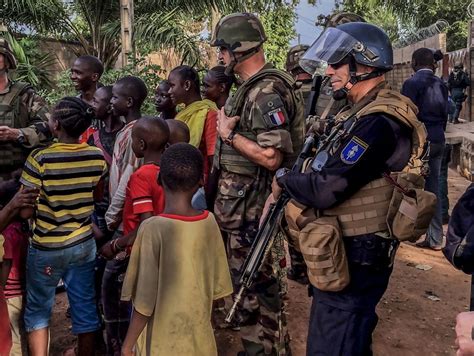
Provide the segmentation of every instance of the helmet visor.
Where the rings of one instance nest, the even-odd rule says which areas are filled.
[[[327,28],[314,42],[301,58],[299,62],[300,66],[308,73],[314,75],[324,75],[326,69],[329,64],[335,64],[341,61],[354,49],[361,45],[359,41],[345,32],[341,31],[336,28]]]

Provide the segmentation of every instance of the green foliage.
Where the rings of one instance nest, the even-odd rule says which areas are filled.
[[[416,32],[419,29],[427,27],[442,19],[446,20],[450,25],[447,29],[447,50],[452,51],[466,47],[467,43],[468,25],[470,16],[467,10],[471,0],[442,1],[438,0],[414,0],[410,1],[394,0],[340,0],[339,4],[341,8],[346,11],[358,12],[364,16],[369,12],[375,9],[393,13],[398,19],[397,23],[398,27],[398,35],[402,37],[404,33]],[[386,26],[382,23],[383,28],[389,30]],[[374,23],[378,23],[376,18],[374,18]]]
[[[399,20],[397,14],[394,13],[391,8],[385,5],[375,6],[368,1],[354,0],[356,1],[348,1],[340,2],[336,1],[336,9],[339,11],[346,11],[354,13],[364,17],[367,22],[378,26],[385,30],[392,42],[396,41],[399,37]],[[327,18],[330,18],[328,14]]]
[[[82,48],[83,53],[94,55],[101,59],[106,68],[112,68],[121,51],[120,36],[120,2],[115,0],[3,0],[0,9],[0,19],[12,30],[20,32],[26,28],[31,32],[59,39],[67,39],[77,41]],[[187,63],[194,63],[200,60],[199,41],[198,33],[202,30],[202,26],[197,26],[191,31],[191,24],[200,23],[209,18],[212,10],[222,13],[228,13],[247,9],[260,8],[283,1],[257,0],[202,0],[198,1],[180,0],[141,0],[134,3],[134,44],[136,49],[141,49],[146,43],[149,48],[155,50],[173,48],[184,57]]]
[[[159,82],[164,79],[164,72],[160,66],[158,65],[147,63],[146,59],[142,56],[138,56],[137,58],[130,58],[128,66],[118,69],[112,69],[105,72],[101,79],[101,84],[108,85],[115,83],[119,79],[127,75],[137,76],[143,80],[147,86],[148,92],[148,97],[145,101],[142,107],[142,113],[148,115],[156,115],[156,110],[154,106],[154,94]]]
[[[266,57],[269,62],[274,64],[277,68],[284,69],[287,53],[289,49],[289,43],[296,36],[295,25],[296,16],[295,9],[295,5],[283,3],[284,4],[270,6],[262,13],[260,17],[267,37],[267,41],[264,45]]]
[[[453,51],[459,49],[466,48],[468,44],[467,43],[469,24],[469,20],[459,20],[450,24],[447,31],[447,51]]]
[[[156,111],[154,105],[154,92],[159,83],[164,77],[164,73],[160,66],[147,63],[145,58],[141,56],[136,59],[130,58],[130,64],[119,69],[110,69],[104,72],[100,81],[103,85],[113,85],[119,79],[127,75],[131,75],[139,77],[146,83],[148,90],[148,98],[146,99],[142,108],[142,113],[148,115],[155,115]],[[40,91],[40,93],[47,101],[52,106],[65,96],[74,96],[78,94],[75,90],[70,79],[70,70],[61,72],[56,80],[56,84],[53,89]]]
[[[29,82],[34,88],[41,89],[50,88],[53,86],[52,75],[49,67],[54,63],[55,59],[50,53],[41,53],[38,49],[38,40],[33,37],[25,37],[18,40],[9,33],[5,33],[2,35],[6,38],[10,45],[17,61],[17,69],[11,72],[11,77],[15,80]]]
[[[54,82],[55,85],[51,89],[47,89],[39,90],[38,93],[41,96],[46,100],[51,107],[55,105],[60,99],[66,96],[76,96],[77,94],[70,79],[70,72],[71,71],[67,70],[60,73],[57,77]]]

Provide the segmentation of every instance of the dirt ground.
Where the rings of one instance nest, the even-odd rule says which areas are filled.
[[[378,307],[379,322],[373,338],[375,355],[401,355],[405,356],[418,355],[455,355],[454,341],[455,337],[454,330],[456,314],[469,308],[470,277],[454,269],[444,258],[441,252],[419,249],[410,244],[402,244],[398,251],[394,269],[388,290]],[[300,356],[305,355],[305,348],[307,329],[311,300],[307,295],[306,288],[289,280],[289,296],[288,319],[293,355]],[[65,293],[58,294],[52,322],[51,337],[51,355],[61,355],[67,349],[74,345],[75,339],[70,332],[70,321],[65,315],[67,304]],[[241,349],[238,332],[226,330],[217,330],[216,335],[220,356],[233,356]],[[461,177],[454,170],[449,171],[449,196],[452,207],[470,183]]]

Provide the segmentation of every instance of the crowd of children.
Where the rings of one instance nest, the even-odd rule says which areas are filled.
[[[54,139],[50,145],[33,150],[26,161],[21,177],[12,180],[11,189],[0,193],[0,341],[0,355],[47,355],[50,341],[49,327],[57,287],[61,280],[66,288],[73,333],[78,336],[76,355],[94,355],[102,342],[106,355],[157,354],[217,354],[211,322],[212,301],[231,294],[232,288],[223,241],[213,215],[205,210],[205,185],[214,154],[217,111],[228,97],[234,78],[224,75],[224,67],[215,67],[205,75],[202,93],[198,73],[189,66],[176,67],[156,89],[154,102],[159,116],[142,116],[141,107],[148,94],[147,86],[139,77],[125,76],[111,86],[100,86],[103,65],[92,55],[77,58],[71,70],[71,79],[80,94],[76,97],[65,97],[54,106],[48,125]],[[175,107],[185,104],[181,112]]]

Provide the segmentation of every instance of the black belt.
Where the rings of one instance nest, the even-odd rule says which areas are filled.
[[[396,251],[399,245],[399,241],[392,239],[383,238],[374,234],[366,234],[352,237],[344,238],[346,253],[349,263],[353,263],[362,265],[371,266],[378,268],[392,267]]]

